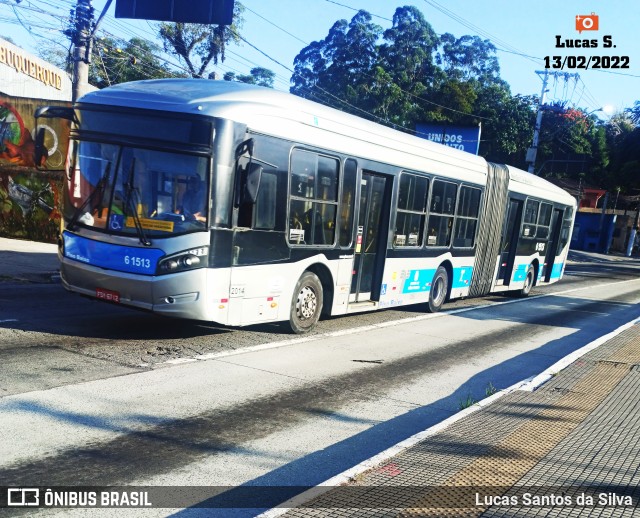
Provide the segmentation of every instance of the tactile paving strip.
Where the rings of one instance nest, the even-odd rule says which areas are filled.
[[[459,516],[469,517],[481,515],[489,506],[479,504],[469,508],[455,508],[458,504],[469,503],[470,487],[484,488],[493,486],[504,487],[511,487],[541,460],[548,453],[589,415],[609,394],[614,387],[628,374],[629,370],[627,366],[614,363],[600,363],[588,374],[574,386],[572,391],[559,398],[556,405],[543,410],[532,420],[526,422],[499,444],[493,446],[487,454],[481,456],[468,466],[443,483],[443,487],[437,489],[441,507],[434,507],[435,500],[427,494],[424,498],[411,503],[399,516],[431,516],[436,517]]]

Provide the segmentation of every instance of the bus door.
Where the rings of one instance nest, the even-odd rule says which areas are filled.
[[[391,181],[386,177],[363,170],[360,188],[360,204],[356,229],[356,241],[354,253],[354,262],[349,302],[360,302],[378,299],[380,286],[382,279],[387,244],[388,232],[387,232],[390,198],[387,185]]]
[[[551,230],[547,244],[545,260],[544,262],[546,266],[545,270],[544,281],[549,282],[551,278],[555,259],[557,254],[557,250],[560,236],[560,232],[563,220],[563,211],[560,209],[554,209],[552,214],[551,223]]]
[[[497,284],[509,285],[511,279],[516,255],[522,215],[523,209],[523,201],[511,198],[509,202],[506,218],[501,239],[500,258],[497,280],[502,282]]]

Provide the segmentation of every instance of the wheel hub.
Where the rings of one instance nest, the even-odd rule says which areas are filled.
[[[315,292],[311,288],[307,286],[302,289],[298,295],[296,307],[299,318],[306,319],[311,318],[315,313],[317,305],[317,298]]]

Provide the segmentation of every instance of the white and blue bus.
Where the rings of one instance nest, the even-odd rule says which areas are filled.
[[[169,79],[122,84],[85,95],[72,109],[42,108],[37,117],[63,116],[72,120],[71,142],[67,164],[63,227],[59,244],[62,284],[71,292],[168,316],[210,321],[233,327],[286,320],[295,334],[310,331],[322,315],[340,315],[419,303],[437,312],[446,300],[508,291],[527,295],[533,286],[554,283],[563,277],[576,205],[574,198],[551,183],[513,167],[488,163],[483,158],[418,138],[283,92],[225,81]]]

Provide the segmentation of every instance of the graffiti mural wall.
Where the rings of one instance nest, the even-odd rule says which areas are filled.
[[[49,105],[70,106],[69,102],[13,97],[0,94],[0,236],[55,242],[60,223],[60,194],[62,190],[63,170],[67,152],[69,129],[68,121],[57,119],[44,119],[39,127],[44,133],[44,152],[39,160],[36,157],[34,112],[39,106]]]

